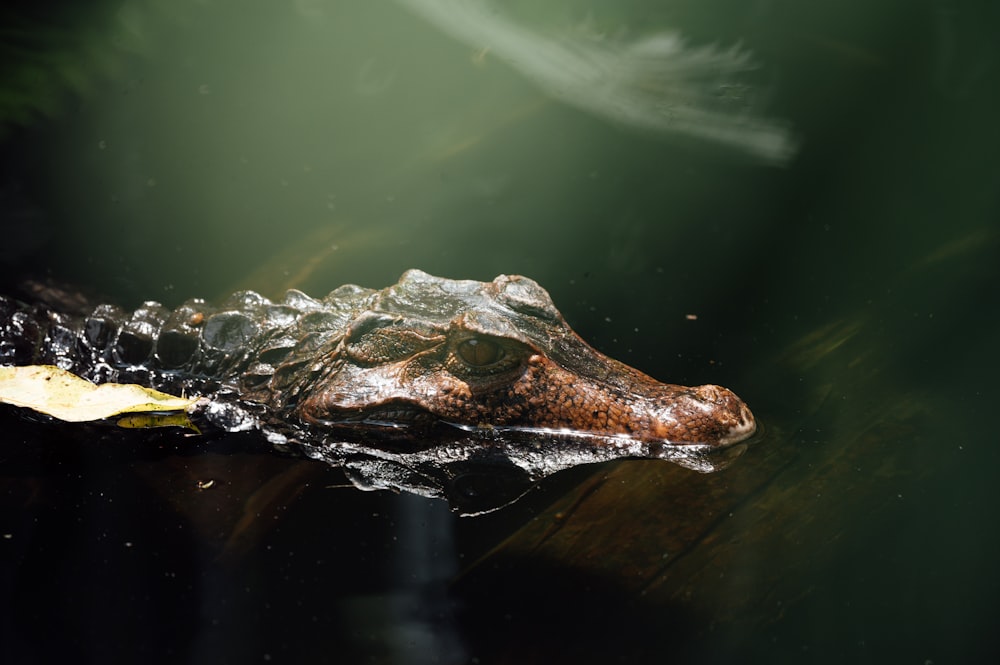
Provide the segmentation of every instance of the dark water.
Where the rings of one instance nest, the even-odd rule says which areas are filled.
[[[44,449],[31,463],[1,461],[3,499],[0,505],[0,658],[5,662],[517,662],[983,662],[996,652],[998,457],[995,425],[1000,137],[995,119],[999,12],[991,3],[960,0],[872,3],[674,2],[507,4],[505,12],[545,35],[562,25],[620,42],[669,27],[696,45],[742,43],[761,65],[745,78],[757,91],[748,110],[787,124],[798,151],[779,167],[742,150],[626,126],[552,96],[501,55],[457,41],[396,4],[356,2],[150,2],[23,8],[2,39],[10,58],[3,85],[3,284],[30,276],[56,279],[132,306],[148,298],[170,303],[247,287],[274,294],[291,285],[319,295],[347,281],[382,288],[411,266],[456,279],[523,273],[542,283],[575,329],[599,349],[665,381],[724,384],[744,397],[767,431],[738,464],[715,478],[682,476],[686,494],[672,495],[645,463],[561,473],[514,507],[480,519],[457,519],[439,502],[337,488],[336,472],[222,453],[135,456],[66,438],[36,442],[39,431],[6,416],[6,445]],[[575,502],[594,477],[622,480],[614,503]],[[706,496],[725,496],[705,513]]]

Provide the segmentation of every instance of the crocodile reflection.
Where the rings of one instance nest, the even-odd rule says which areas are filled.
[[[139,383],[172,393],[202,396],[193,415],[222,431],[258,430],[273,446],[343,467],[353,482],[363,489],[390,489],[449,499],[455,509],[465,514],[489,511],[518,497],[536,480],[570,466],[627,457],[665,459],[703,472],[725,464],[756,429],[753,415],[734,393],[716,385],[688,387],[662,383],[591,348],[568,326],[543,288],[526,277],[501,275],[491,282],[443,279],[412,269],[383,291],[345,285],[318,300],[292,290],[278,303],[251,292],[240,292],[216,306],[194,299],[171,311],[152,301],[129,313],[108,304],[77,316],[0,297],[0,364],[54,364],[94,381]]]

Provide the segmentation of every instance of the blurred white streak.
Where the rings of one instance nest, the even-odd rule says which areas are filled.
[[[725,51],[712,47],[688,48],[676,33],[660,32],[632,42],[615,42],[571,34],[549,36],[535,33],[502,15],[497,9],[482,0],[396,0],[449,35],[476,49],[485,49],[536,83],[547,95],[618,123],[659,133],[683,134],[738,149],[766,162],[779,165],[788,161],[796,151],[795,141],[787,125],[755,115],[749,107],[749,87],[735,82],[734,75],[755,68],[748,51],[735,46]]]

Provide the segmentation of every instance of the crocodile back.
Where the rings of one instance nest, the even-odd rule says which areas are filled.
[[[320,301],[291,289],[279,303],[251,291],[239,291],[216,305],[194,298],[171,310],[152,300],[129,312],[115,305],[101,304],[82,314],[57,311],[45,304],[29,304],[10,297],[0,296],[0,365],[52,364],[96,383],[135,383],[175,394],[208,395],[222,389],[253,389],[256,378],[269,378],[277,371],[301,366],[307,358],[315,358],[318,349],[336,342],[356,314],[366,307],[373,291],[350,285],[339,288]]]

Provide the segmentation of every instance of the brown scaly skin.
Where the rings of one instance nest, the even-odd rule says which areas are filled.
[[[379,413],[404,412],[428,414],[445,421],[470,425],[525,427],[630,437],[651,444],[723,446],[741,441],[755,432],[754,416],[737,396],[725,388],[708,384],[694,388],[661,383],[586,346],[567,326],[566,332],[591,364],[607,370],[604,378],[585,376],[562,367],[532,345],[503,344],[504,361],[513,365],[499,374],[481,377],[465,368],[464,376],[453,367],[461,363],[448,337],[466,338],[465,329],[455,327],[416,355],[390,364],[361,368],[344,364],[317,386],[299,408],[302,419],[314,423],[356,419],[367,414],[377,421]]]
[[[195,299],[171,311],[151,301],[130,314],[108,305],[74,316],[0,297],[0,364],[56,364],[94,381],[140,383],[171,392],[203,396],[193,415],[211,427],[227,431],[259,430],[273,446],[343,467],[359,488],[404,490],[428,496],[446,496],[461,513],[490,511],[516,497],[535,480],[572,465],[629,457],[664,458],[704,472],[720,468],[730,457],[715,455],[750,437],[757,427],[749,410],[730,390],[716,386],[686,387],[661,383],[594,350],[572,331],[543,289],[529,278],[501,275],[491,282],[442,279],[411,269],[395,285],[379,291],[343,286],[319,301],[292,290],[277,304],[251,292],[237,293],[216,307]]]

